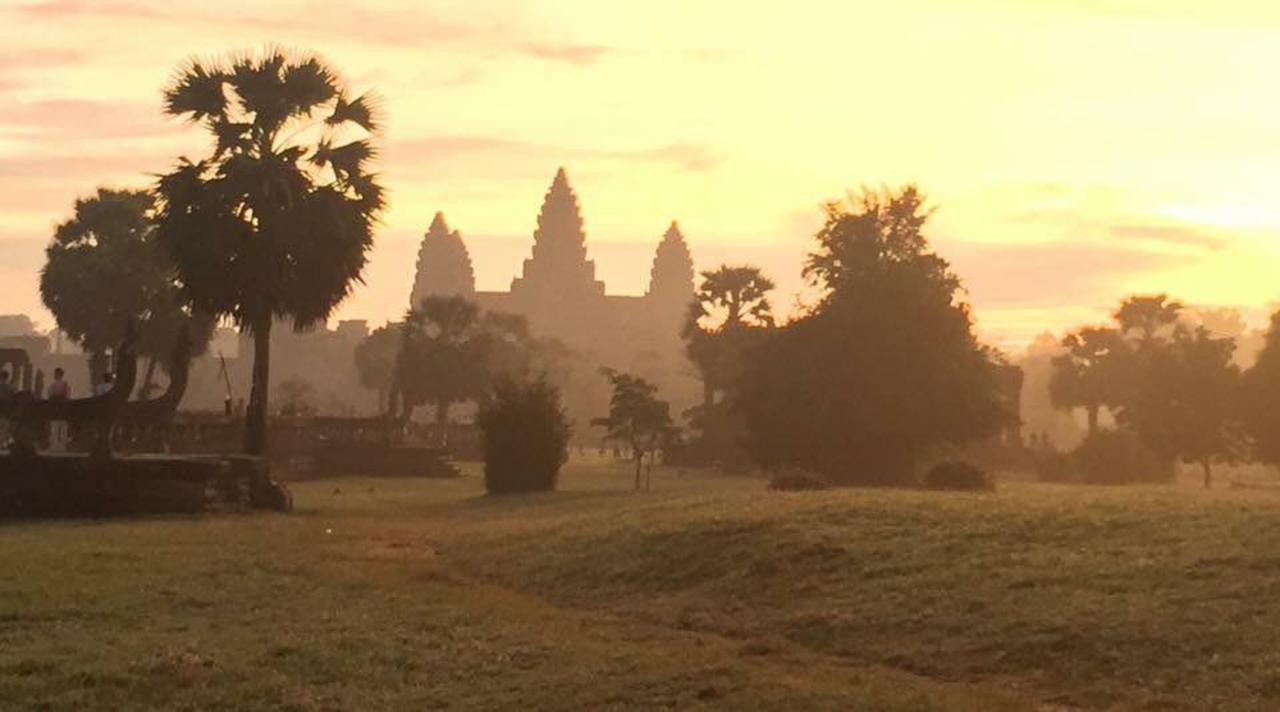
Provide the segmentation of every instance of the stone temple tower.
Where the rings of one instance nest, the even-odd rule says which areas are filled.
[[[473,299],[475,293],[475,278],[469,254],[460,234],[456,231],[450,231],[443,214],[438,212],[423,239],[418,256],[416,275],[412,292],[410,306],[415,308],[422,299],[431,296],[461,296]]]
[[[694,294],[694,268],[691,254],[677,223],[673,221],[657,247],[651,270],[650,284],[646,297],[660,307],[674,306],[682,310],[686,309]]]
[[[577,198],[570,185],[564,169],[560,167],[546,196],[537,221],[531,258],[524,261],[522,276],[513,279],[511,290],[514,299],[551,305],[604,295],[604,283],[595,279],[595,263],[587,259],[585,230]]]

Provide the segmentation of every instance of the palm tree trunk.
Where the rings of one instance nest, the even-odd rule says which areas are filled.
[[[436,417],[437,425],[442,427],[447,425],[449,421],[448,417],[450,406],[450,402],[447,400],[441,400],[437,402],[436,409]]]
[[[1207,457],[1206,459],[1202,460],[1202,464],[1204,479],[1204,485],[1205,489],[1210,489],[1212,483],[1211,462]]]
[[[251,327],[254,344],[254,358],[252,376],[252,384],[245,425],[244,440],[244,449],[247,454],[256,455],[265,455],[268,447],[267,436],[268,393],[270,362],[270,340],[271,318],[259,320]]]
[[[635,458],[635,474],[634,489],[638,491],[641,489],[641,478],[643,459],[643,451],[633,450],[633,452],[639,452],[638,457]]]
[[[144,379],[139,391],[139,395],[140,399],[145,399],[149,398],[153,383],[155,369],[157,364],[155,357],[148,357],[148,365],[145,374]]]
[[[1091,437],[1097,434],[1100,406],[1096,404],[1092,404],[1087,407],[1088,423],[1088,435]]]
[[[97,350],[90,353],[88,359],[88,366],[90,381],[90,393],[91,395],[102,380],[102,376],[109,370],[109,361],[107,355],[102,350]]]

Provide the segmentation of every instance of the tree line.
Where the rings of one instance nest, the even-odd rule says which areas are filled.
[[[1252,367],[1242,370],[1233,357],[1237,347],[1235,338],[1214,335],[1207,327],[1190,322],[1184,305],[1164,294],[1129,297],[1114,311],[1112,323],[1079,328],[1062,339],[1062,353],[1053,359],[1049,394],[1055,407],[1085,411],[1089,430],[1081,451],[1104,448],[1106,440],[1127,436],[1150,456],[1146,460],[1159,469],[1151,479],[1170,476],[1172,463],[1179,460],[1198,466],[1206,488],[1212,485],[1213,465],[1251,460],[1274,464],[1280,463],[1280,430],[1276,426],[1277,400],[1280,395],[1280,312],[1273,316],[1263,349]],[[1099,424],[1101,412],[1110,413],[1116,426],[1108,432]]]
[[[864,190],[828,204],[802,270],[816,297],[783,323],[775,317],[769,294],[775,284],[756,266],[728,265],[704,272],[682,332],[687,355],[703,385],[703,398],[687,415],[691,433],[677,434],[674,416],[651,384],[631,374],[606,371],[614,396],[595,424],[610,438],[627,443],[640,481],[641,465],[657,453],[701,458],[728,468],[799,468],[842,484],[899,485],[914,482],[921,463],[941,451],[993,436],[1017,419],[1001,383],[1005,357],[977,340],[960,278],[932,248],[925,233],[933,210],[915,185]],[[324,321],[359,282],[385,198],[373,165],[380,126],[372,100],[350,94],[337,72],[314,57],[271,51],[261,55],[188,64],[165,91],[165,112],[203,127],[211,142],[202,157],[183,157],[147,191],[104,191],[76,203],[75,215],[54,234],[41,282],[42,296],[64,330],[96,355],[115,345],[128,317],[142,321],[142,351],[156,364],[180,328],[205,341],[215,322],[230,321],[254,337],[253,376],[243,447],[252,454],[265,451],[271,329],[281,319],[300,329]],[[1065,338],[1050,384],[1055,405],[1085,411],[1092,440],[1109,437],[1100,423],[1105,411],[1116,427],[1163,461],[1182,459],[1202,466],[1208,484],[1214,464],[1248,458],[1280,463],[1280,329],[1274,321],[1258,364],[1244,372],[1232,363],[1233,342],[1186,323],[1181,304],[1162,295],[1128,299],[1115,313],[1115,324],[1080,329]],[[419,405],[432,405],[442,422],[456,402],[523,404],[524,414],[562,413],[555,381],[556,344],[537,339],[520,318],[483,313],[462,299],[439,298],[417,305],[398,323],[380,328],[356,353],[362,379],[383,394],[386,411],[403,415]],[[540,430],[563,440],[568,430],[554,424]],[[532,390],[500,383],[542,383]],[[480,421],[504,421],[490,410]]]

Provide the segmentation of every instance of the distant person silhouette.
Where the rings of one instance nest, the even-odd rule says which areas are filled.
[[[96,396],[102,396],[111,392],[114,386],[112,374],[108,372],[103,374],[100,382],[95,388],[94,392]]]
[[[50,450],[54,452],[65,452],[69,439],[69,426],[66,420],[55,420],[50,423],[50,433],[49,440]],[[51,401],[65,401],[70,398],[71,392],[69,384],[66,380],[64,370],[59,367],[54,369],[53,376],[53,382],[49,385],[47,399]]]

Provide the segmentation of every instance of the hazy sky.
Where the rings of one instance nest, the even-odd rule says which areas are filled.
[[[275,44],[317,51],[342,70],[353,87],[381,94],[386,124],[382,164],[392,203],[362,286],[338,315],[381,322],[406,307],[418,242],[434,211],[442,210],[469,242],[481,289],[505,289],[527,254],[538,206],[557,166],[565,165],[583,203],[592,254],[612,293],[641,293],[647,282],[652,249],[672,218],[679,219],[701,269],[726,261],[759,263],[782,286],[778,304],[792,304],[801,257],[821,217],[819,204],[860,185],[916,181],[939,206],[931,237],[965,280],[985,338],[1013,347],[1038,332],[1101,318],[1120,297],[1134,291],[1165,289],[1194,304],[1239,304],[1255,312],[1276,299],[1280,244],[1280,3],[1237,0],[908,0],[754,3],[723,0],[555,1],[211,2],[190,0],[0,0],[0,312],[30,311],[49,326],[35,288],[45,244],[76,198],[99,185],[142,186],[180,155],[204,150],[200,131],[161,117],[160,92],[183,59]]]

